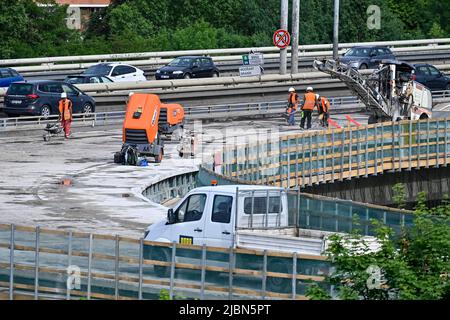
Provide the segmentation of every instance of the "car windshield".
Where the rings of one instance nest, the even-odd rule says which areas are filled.
[[[32,94],[33,92],[33,86],[32,84],[20,83],[15,83],[11,84],[7,92],[10,95],[25,95]]]
[[[85,74],[92,74],[107,75],[109,74],[112,68],[113,67],[109,65],[99,64],[100,65],[95,65],[88,68],[84,73]]]
[[[345,56],[355,56],[366,57],[370,55],[371,49],[369,48],[351,48],[351,49],[347,51],[344,55]]]
[[[188,58],[177,58],[173,60],[169,63],[169,66],[182,67],[186,67],[190,66],[193,60],[194,59]]]

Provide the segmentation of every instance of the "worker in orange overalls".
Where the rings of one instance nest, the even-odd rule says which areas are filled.
[[[73,105],[71,100],[67,99],[67,94],[68,93],[64,92],[61,95],[61,99],[59,102],[59,109],[60,115],[59,119],[64,130],[65,134],[65,138],[67,139],[70,137],[71,125],[73,117]]]
[[[288,120],[288,125],[295,125],[295,112],[297,112],[299,100],[298,95],[293,87],[289,88],[289,93],[287,110]]]
[[[317,105],[318,108],[318,103],[317,96],[313,91],[313,87],[307,87],[306,92],[303,99],[303,103],[301,107],[302,112],[302,116],[300,126],[301,129],[304,129],[305,121],[306,119],[307,125],[307,129],[310,129],[311,127],[312,112]]]
[[[326,97],[320,96],[319,97],[318,102],[319,118],[323,127],[328,127],[329,112],[330,108],[330,103]]]

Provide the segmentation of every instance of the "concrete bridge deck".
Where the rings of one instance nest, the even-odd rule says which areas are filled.
[[[151,184],[174,175],[196,170],[202,161],[202,154],[196,159],[180,159],[177,153],[175,142],[167,142],[165,150],[166,156],[160,165],[149,163],[149,167],[130,167],[113,164],[113,153],[121,149],[121,131],[120,126],[103,130],[93,129],[83,132],[75,131],[72,139],[66,140],[62,137],[54,137],[48,144],[43,141],[41,132],[0,136],[1,161],[0,190],[0,222],[31,226],[39,225],[43,227],[122,235],[136,237],[141,236],[146,226],[166,216],[167,208],[151,202],[142,196],[142,191]],[[298,127],[287,127],[282,119],[262,119],[249,121],[215,122],[203,125],[203,143],[206,147],[204,158],[222,144],[222,140],[214,142],[214,138],[226,129],[234,137],[244,136],[252,131],[272,129],[281,133],[299,132]],[[336,120],[344,125],[346,119],[342,116]],[[357,119],[364,122],[365,116],[360,114]]]

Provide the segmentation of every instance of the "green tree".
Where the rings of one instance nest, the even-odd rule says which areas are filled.
[[[398,208],[405,208],[406,206],[406,192],[405,185],[401,183],[398,183],[394,185],[392,189],[393,191],[393,198],[392,198],[395,204]]]
[[[377,227],[377,240],[380,246],[376,251],[368,240],[357,233],[348,235],[334,235],[329,249],[327,253],[335,267],[335,271],[327,277],[327,282],[336,286],[339,299],[450,299],[450,206],[448,202],[429,210],[425,204],[425,194],[421,193],[415,211],[414,225],[404,229],[400,234],[395,234],[392,229],[377,222],[373,222]],[[327,298],[326,293],[316,286],[309,289],[307,295],[314,299]]]

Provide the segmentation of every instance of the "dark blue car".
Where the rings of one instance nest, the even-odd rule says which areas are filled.
[[[13,69],[9,68],[0,68],[0,88],[8,88],[11,83],[19,81],[23,81],[24,79],[18,72]]]
[[[414,64],[415,71],[416,81],[421,83],[426,86],[431,90],[435,91],[436,90],[450,90],[450,77],[446,75],[435,67],[429,64]]]
[[[346,64],[355,69],[374,69],[378,67],[379,63],[383,60],[395,60],[396,58],[390,49],[386,47],[376,46],[357,46],[348,50],[343,56],[339,57],[339,59],[342,63]]]
[[[167,65],[157,70],[155,76],[156,80],[173,79],[207,78],[208,77],[219,77],[220,71],[215,65],[211,57],[197,56],[183,56],[174,59]]]
[[[15,82],[10,85],[5,95],[3,112],[10,116],[16,116],[23,115],[34,116],[38,115],[46,118],[51,115],[55,115],[59,114],[59,102],[61,98],[61,93],[66,91],[68,99],[72,100],[74,113],[83,113],[87,114],[95,112],[95,100],[71,84],[60,81],[46,81]]]

